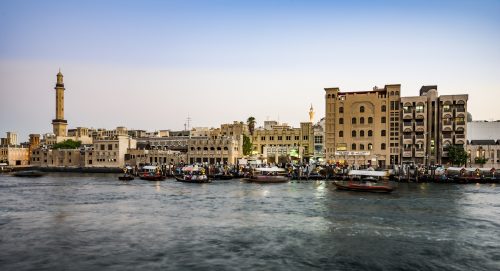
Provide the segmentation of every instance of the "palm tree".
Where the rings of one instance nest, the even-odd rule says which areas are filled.
[[[247,120],[247,124],[249,129],[250,134],[253,136],[254,131],[256,122],[254,117],[250,116]]]

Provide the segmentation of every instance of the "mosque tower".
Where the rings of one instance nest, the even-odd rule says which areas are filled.
[[[314,119],[314,114],[315,114],[312,104],[311,105],[309,112],[309,121],[312,123]]]
[[[64,92],[65,90],[63,80],[63,76],[60,70],[57,76],[57,82],[55,87],[56,93],[56,114],[55,119],[52,120],[53,129],[53,133],[57,136],[61,136],[63,137],[67,136],[67,120],[64,119]]]

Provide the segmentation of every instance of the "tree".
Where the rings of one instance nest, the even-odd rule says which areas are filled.
[[[243,135],[243,154],[246,155],[250,155],[252,151],[253,145],[251,141],[251,138],[246,135]]]
[[[452,165],[456,165],[460,166],[466,164],[468,156],[466,151],[465,150],[462,146],[454,145],[449,145],[444,149],[448,151],[448,157]]]
[[[249,129],[250,135],[254,136],[253,135],[254,131],[256,122],[254,117],[252,116],[250,116],[247,120],[247,124]]]
[[[81,141],[75,141],[71,139],[69,139],[55,144],[53,145],[53,149],[78,149],[81,145]]]

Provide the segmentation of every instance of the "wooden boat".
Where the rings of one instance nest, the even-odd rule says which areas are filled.
[[[195,183],[209,183],[213,182],[211,180],[207,178],[208,179],[190,179],[185,177],[188,177],[184,175],[182,176],[175,176],[175,178],[178,182]]]
[[[208,177],[212,178],[210,179],[219,180],[229,180],[233,179],[233,176],[231,175],[219,174],[215,174]]]
[[[193,183],[209,183],[212,181],[205,174],[205,170],[204,168],[200,168],[197,166],[189,166],[182,168],[182,170],[183,174],[179,176],[175,176],[175,179],[180,182]]]
[[[282,168],[274,167],[270,168],[256,168],[254,171],[254,175],[248,178],[244,178],[244,180],[248,182],[263,183],[284,183],[289,182],[290,178],[284,175],[285,173],[286,175],[286,170]]]
[[[160,168],[155,166],[143,166],[139,174],[140,179],[144,180],[153,181],[161,181],[166,179],[166,177],[160,174]]]
[[[347,184],[345,184],[335,181],[333,182],[338,190],[344,190],[362,192],[390,193],[395,189],[388,185],[380,185],[373,181],[375,181],[383,177],[388,177],[388,173],[384,171],[379,171],[357,170],[351,170],[349,173],[350,179]],[[352,181],[355,177],[359,178],[359,181]]]
[[[16,177],[40,177],[44,175],[46,175],[42,172],[37,170],[24,170],[26,171],[21,171],[13,172],[12,175]]]
[[[127,181],[134,180],[134,177],[131,175],[126,175],[122,176],[119,176],[118,179],[123,181]]]

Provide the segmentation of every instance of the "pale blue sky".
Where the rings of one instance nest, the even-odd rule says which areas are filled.
[[[323,87],[337,87],[344,91],[368,90],[377,85],[401,83],[403,96],[416,96],[421,85],[437,84],[440,94],[469,94],[469,110],[476,119],[500,119],[500,112],[497,108],[500,92],[500,1],[184,1],[1,1],[0,6],[0,137],[7,131],[17,131],[25,141],[28,133],[51,132],[51,121],[54,116],[54,84],[59,66],[65,76],[66,92],[65,116],[71,127],[80,126],[111,129],[120,125],[137,129],[183,129],[187,114],[191,116],[193,126],[212,126],[256,116],[259,125],[267,118],[280,120],[296,126],[307,119],[309,104],[314,104],[318,118],[324,115]]]

